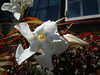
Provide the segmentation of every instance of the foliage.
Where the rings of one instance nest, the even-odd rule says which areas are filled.
[[[87,33],[85,32],[81,33],[80,35],[76,35],[76,33],[68,30],[66,34],[70,33],[87,42],[89,42],[89,44],[88,46],[74,45],[70,45],[68,49],[63,53],[59,55],[55,55],[51,58],[53,58],[53,61],[54,69],[50,70],[56,75],[74,75],[76,74],[81,75],[85,75],[94,74],[92,73],[98,74],[100,71],[100,35],[96,33],[92,32]],[[16,61],[15,54],[17,46],[21,43],[22,44],[24,49],[28,48],[29,44],[25,38],[20,34],[18,30],[14,29],[7,34],[6,33],[6,37],[2,34],[0,34],[0,74],[9,75],[15,75],[13,74],[20,75],[42,75],[40,68],[42,69],[35,60],[34,58],[34,54],[33,56],[29,58],[20,65],[18,65]],[[29,17],[22,20],[25,22],[28,22],[29,26],[32,31],[39,25],[43,23],[43,22],[36,18]],[[64,31],[63,32],[67,30],[66,28],[65,28],[60,31]],[[36,54],[40,54],[38,51]],[[14,25],[16,24],[11,24]]]
[[[99,75],[100,73],[100,35],[93,32],[89,32],[89,33],[84,32],[79,35],[77,37],[87,42],[89,42],[89,46],[84,47],[86,46],[76,45],[70,45],[68,49],[63,53],[57,57],[56,56],[56,61],[57,63],[55,67],[57,68],[55,70],[56,74],[57,75],[65,75],[63,74],[68,75],[76,75],[74,74],[79,75],[86,75],[93,74],[97,75],[95,74]],[[75,33],[71,31],[66,32],[67,34],[70,33],[74,35],[75,35]],[[58,61],[60,62],[57,62]]]

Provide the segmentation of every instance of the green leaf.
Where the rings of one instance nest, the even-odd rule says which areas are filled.
[[[38,24],[42,24],[43,22],[38,20],[35,20],[31,21],[25,21],[28,23],[33,23]]]
[[[8,59],[4,57],[0,57],[0,62],[6,61]]]
[[[65,58],[61,58],[62,61],[65,61]]]
[[[77,55],[72,55],[72,57],[75,57]]]
[[[4,71],[6,70],[1,67],[0,68],[0,71]]]
[[[10,36],[8,37],[20,36],[22,34],[16,33],[14,34],[13,34]]]

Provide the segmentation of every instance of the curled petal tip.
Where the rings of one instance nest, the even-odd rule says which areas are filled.
[[[86,46],[90,44],[82,40],[71,34],[67,34],[63,36],[67,39],[67,40],[70,45],[82,45]]]

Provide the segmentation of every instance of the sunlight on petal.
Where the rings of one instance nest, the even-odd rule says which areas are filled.
[[[51,45],[52,53],[50,54],[54,55],[59,54],[63,52],[68,48],[69,44],[59,37],[58,35],[54,34],[49,34],[48,36],[48,40],[51,41]]]
[[[58,38],[62,41],[57,41],[58,39],[55,41],[53,41],[52,46],[52,53],[50,54],[54,55],[62,53],[68,48],[69,44],[60,38]]]
[[[43,30],[44,24],[43,22],[43,24],[37,27],[34,32],[35,33],[39,35],[43,33],[44,29]]]
[[[45,30],[44,33],[49,33],[47,32],[53,33],[57,32],[57,26],[56,22],[52,21],[48,20],[50,21],[45,22],[44,26],[45,24],[44,29]]]

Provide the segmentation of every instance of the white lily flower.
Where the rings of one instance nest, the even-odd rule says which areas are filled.
[[[10,3],[14,4],[17,3],[22,1],[20,0],[10,0]]]
[[[14,16],[17,20],[19,20],[21,15],[23,11],[23,9],[26,9],[21,7],[21,6],[25,7],[26,6],[33,7],[33,0],[10,0],[10,3],[4,3],[1,8],[1,10],[6,11],[12,12]]]
[[[68,48],[69,44],[62,39],[58,36],[56,34],[57,30],[57,26],[56,22],[52,21],[49,20],[49,21],[43,23],[42,25],[38,26],[34,32],[31,32],[31,31],[28,26],[28,24],[24,22],[19,24],[20,25],[15,25],[14,27],[19,30],[22,35],[27,39],[30,44],[30,47],[28,49],[24,50],[23,49],[21,45],[18,46],[16,53],[16,59],[19,65],[25,60],[36,52],[40,50],[41,49],[43,49],[43,54],[38,56],[35,55],[35,58],[40,65],[44,67],[51,68],[53,68],[52,60],[51,55],[59,54],[63,52]]]
[[[20,17],[22,12],[22,9],[21,9],[19,4],[17,3],[13,5],[12,3],[4,3],[1,8],[1,10],[6,11],[12,12],[14,16],[18,21]]]

